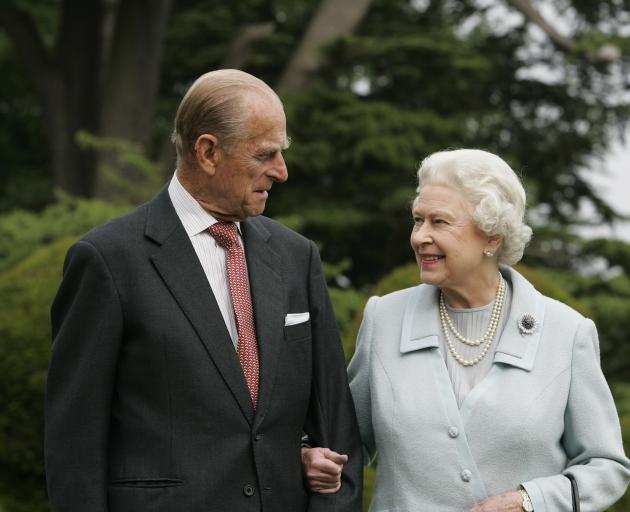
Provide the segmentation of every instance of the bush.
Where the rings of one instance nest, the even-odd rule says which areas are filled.
[[[50,305],[60,282],[65,252],[81,233],[127,210],[127,206],[115,205],[101,201],[63,197],[60,201],[38,214],[22,211],[16,211],[0,216],[0,294],[4,304],[0,312],[0,512],[38,512],[47,510],[43,461],[43,413],[44,393],[50,346]]]
[[[127,205],[118,205],[99,200],[91,200],[62,195],[59,201],[38,213],[16,210],[0,216],[0,273],[10,268],[26,258],[38,248],[68,235],[78,235],[107,220],[122,214],[131,208]]]

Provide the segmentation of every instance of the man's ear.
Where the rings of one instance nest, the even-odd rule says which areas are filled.
[[[217,137],[211,134],[202,134],[197,139],[194,146],[196,159],[198,164],[204,171],[210,175],[214,175],[215,170],[220,158],[220,151],[218,147],[218,141]]]

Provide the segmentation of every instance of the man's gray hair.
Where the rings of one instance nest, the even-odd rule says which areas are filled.
[[[220,145],[226,152],[237,141],[247,139],[249,132],[246,122],[251,114],[247,100],[254,95],[271,98],[280,101],[274,91],[262,80],[240,70],[226,69],[208,72],[197,79],[189,89],[179,105],[174,122],[174,130],[171,137],[177,152],[178,166],[182,163],[195,165],[195,143],[201,134],[214,134],[219,140]]]
[[[460,191],[471,205],[473,209],[473,219],[480,230],[487,236],[501,236],[503,240],[497,255],[499,263],[510,265],[517,263],[522,257],[524,250],[532,235],[532,230],[524,221],[526,194],[519,178],[509,165],[497,155],[478,149],[457,149],[437,152],[430,155],[423,160],[418,170],[418,195],[426,184],[442,184]]]

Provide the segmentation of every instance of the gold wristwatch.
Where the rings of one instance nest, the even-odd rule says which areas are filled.
[[[534,510],[533,505],[530,498],[528,494],[525,490],[521,488],[518,491],[522,498],[522,502],[521,506],[523,511],[526,512],[533,512]]]

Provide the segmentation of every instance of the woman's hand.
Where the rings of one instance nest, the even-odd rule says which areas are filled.
[[[327,448],[315,447],[317,448],[301,448],[301,455],[304,473],[308,487],[312,492],[329,493],[333,493],[338,491],[341,486],[341,476],[343,465],[348,461],[348,456],[340,454]]]
[[[522,512],[523,510],[522,505],[523,499],[520,493],[513,491],[489,497],[485,500],[474,507],[468,512]]]

